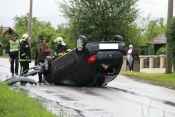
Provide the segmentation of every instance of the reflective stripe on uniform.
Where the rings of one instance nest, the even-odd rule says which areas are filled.
[[[21,67],[20,74],[24,73],[23,72],[23,67]]]
[[[23,59],[19,59],[19,61],[30,61],[32,60]]]
[[[25,53],[24,53],[20,56],[25,56]]]
[[[66,53],[58,53],[58,56],[62,56]]]
[[[19,41],[17,39],[15,42],[10,40],[10,52],[18,51],[19,47]]]

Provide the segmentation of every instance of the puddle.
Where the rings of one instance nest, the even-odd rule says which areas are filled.
[[[11,88],[15,89],[15,90],[23,93],[28,95],[29,96],[34,98],[38,98],[43,105],[49,110],[53,112],[55,114],[59,116],[63,116],[64,114],[64,117],[83,117],[85,116],[81,115],[81,111],[68,107],[62,105],[61,102],[58,102],[46,99],[42,97],[38,96],[37,95],[32,93],[27,90],[24,89],[19,86],[16,86],[20,84],[18,84],[11,87]],[[54,92],[48,92],[51,93],[56,93]],[[64,96],[63,98],[65,98]]]

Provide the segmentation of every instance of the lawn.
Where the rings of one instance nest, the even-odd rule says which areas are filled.
[[[120,74],[127,76],[131,78],[140,82],[144,82],[156,85],[165,87],[173,89],[175,89],[175,73],[170,74],[160,73],[153,74],[149,73],[135,72],[137,71],[132,72],[126,71],[121,71]]]
[[[27,94],[21,93],[9,88],[8,85],[4,84],[3,85],[0,81],[0,117],[58,117],[50,111],[46,109],[46,107],[42,105],[38,99],[30,97],[27,96]]]

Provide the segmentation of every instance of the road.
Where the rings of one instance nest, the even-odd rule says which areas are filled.
[[[11,87],[20,87],[21,90],[28,93],[30,96],[39,98],[42,103],[50,110],[54,113],[59,114],[62,109],[68,116],[75,117],[175,117],[175,90],[170,89],[152,85],[143,83],[137,82],[131,79],[121,75],[119,75],[115,80],[111,82],[106,86],[102,88],[94,87],[73,87],[61,86],[50,84],[42,84],[32,85],[28,84],[24,85],[20,85],[20,82]],[[9,68],[10,64],[7,59],[0,58],[0,77],[2,81],[11,76]],[[30,77],[38,81],[37,75]],[[29,65],[31,66],[34,64],[32,63]]]

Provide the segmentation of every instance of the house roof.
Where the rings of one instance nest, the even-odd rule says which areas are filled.
[[[3,27],[3,33],[9,29],[11,27]]]
[[[147,43],[151,44],[166,44],[166,37],[164,33],[163,33],[159,35],[154,38]]]

